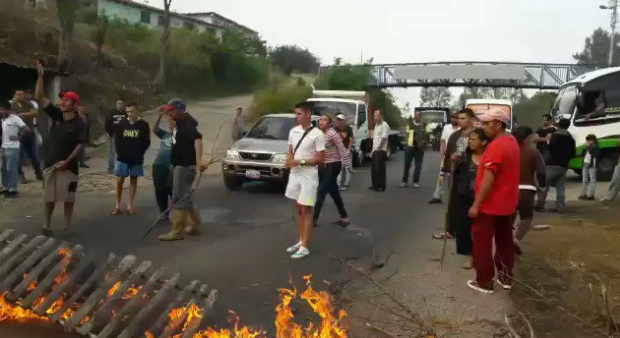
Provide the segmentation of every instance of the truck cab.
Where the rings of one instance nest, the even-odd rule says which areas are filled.
[[[611,179],[614,169],[618,162],[619,153],[618,146],[618,137],[620,137],[620,67],[613,67],[587,73],[578,77],[561,87],[555,102],[550,112],[556,122],[563,117],[571,121],[569,131],[575,139],[577,146],[577,152],[574,159],[569,163],[569,168],[580,174],[582,167],[586,136],[593,133],[599,140],[600,155],[597,166],[598,179],[605,180]]]
[[[366,157],[367,149],[367,140],[369,132],[369,115],[368,96],[366,92],[359,91],[313,90],[313,97],[306,100],[313,103],[313,112],[318,115],[325,114],[329,114],[333,115],[342,114],[346,116],[348,124],[352,127],[354,137],[352,150],[353,152],[353,163],[357,166],[361,165]]]
[[[507,131],[511,131],[513,127],[514,118],[513,113],[513,106],[512,101],[508,100],[496,99],[470,99],[466,101],[466,108],[472,109],[476,115],[481,114],[491,109],[498,108],[502,110],[505,114],[509,115],[509,123],[507,127]]]

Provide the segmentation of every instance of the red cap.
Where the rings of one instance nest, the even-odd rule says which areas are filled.
[[[58,96],[62,99],[70,99],[75,103],[73,104],[78,104],[80,100],[80,99],[77,93],[70,91],[66,92],[61,92]]]
[[[176,108],[170,105],[162,105],[160,109],[167,112],[175,110]]]
[[[510,116],[498,108],[493,108],[477,116],[478,119],[482,122],[489,122],[495,120],[508,124],[510,120]]]

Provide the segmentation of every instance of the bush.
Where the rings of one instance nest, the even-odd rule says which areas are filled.
[[[252,91],[259,85],[267,81],[269,70],[269,61],[263,57],[254,55],[265,42],[258,39],[248,38],[236,32],[227,32],[220,41],[213,33],[189,29],[171,27],[170,32],[170,48],[168,58],[168,91],[181,92],[186,96],[206,94]],[[104,47],[122,55],[130,65],[148,73],[153,79],[159,70],[160,32],[141,24],[132,24],[116,17],[109,20]],[[84,21],[93,22],[93,18],[85,18]]]
[[[286,77],[279,76],[275,76],[266,88],[255,93],[255,109],[254,114],[256,118],[271,113],[280,113],[293,112],[293,109],[296,104],[309,98],[312,94],[312,88],[303,81],[300,81]]]

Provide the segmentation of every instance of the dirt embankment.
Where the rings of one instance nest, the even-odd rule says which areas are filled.
[[[620,327],[614,324],[613,318],[620,318],[620,234],[620,210],[617,204],[607,206],[594,202],[571,205],[571,213],[566,215],[548,214],[537,214],[535,224],[547,224],[553,227],[549,230],[530,233],[524,242],[525,254],[517,264],[517,278],[519,286],[510,294],[516,307],[530,320],[537,337],[620,337]]]

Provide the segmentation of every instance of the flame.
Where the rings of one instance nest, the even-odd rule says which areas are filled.
[[[142,286],[135,287],[137,286],[133,285],[132,285],[122,297],[123,300],[126,300],[131,299],[137,295],[137,294],[140,290]]]
[[[347,338],[347,333],[342,322],[346,315],[344,311],[334,311],[331,296],[326,292],[317,292],[310,285],[311,276],[303,276],[306,283],[306,289],[300,296],[295,287],[279,289],[280,295],[280,301],[276,308],[276,338]],[[232,329],[216,329],[210,327],[193,335],[193,338],[267,338],[266,333],[261,330],[252,329],[246,326],[239,326],[240,319],[234,312],[230,311]],[[293,321],[294,315],[290,305],[292,301],[297,298],[304,300],[320,318],[319,325],[310,324],[305,328]],[[182,327],[182,332],[186,331],[190,323],[196,318],[202,318],[204,310],[193,304],[189,307],[174,308],[168,315],[169,319],[168,327],[171,327],[176,320],[187,312],[187,316]],[[153,334],[148,331],[144,333],[145,338],[154,338]],[[182,335],[176,335],[171,338],[178,338]]]
[[[120,286],[121,282],[119,281],[118,281],[108,290],[107,295],[108,298],[112,297],[112,296]]]
[[[58,249],[58,254],[64,257],[68,256],[72,253],[71,252],[68,248],[62,247]]]
[[[12,305],[6,302],[6,294],[2,294],[4,295],[0,295],[0,322],[8,321],[10,320],[14,321],[27,320],[35,320],[48,321],[47,317],[42,317],[37,315],[33,312],[29,310],[24,309],[16,305]]]

